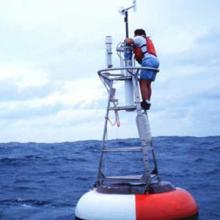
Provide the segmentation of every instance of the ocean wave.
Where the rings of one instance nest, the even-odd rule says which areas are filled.
[[[75,205],[80,196],[94,184],[96,178],[101,146],[101,141],[91,140],[74,142],[52,143],[48,144],[44,143],[15,143],[0,144],[0,208],[2,216],[6,219],[11,219],[11,215],[6,210],[10,209],[10,213],[16,213],[17,219],[22,219],[24,213],[22,208],[29,209],[35,207],[35,212],[27,212],[28,216],[24,219],[34,219],[40,212],[42,219],[47,219],[50,214],[54,217],[49,219],[68,219],[73,219],[73,215],[68,218],[66,211],[73,214],[74,210]],[[153,137],[153,144],[158,161],[159,173],[162,179],[170,182],[177,186],[185,188],[193,194],[198,202],[201,209],[200,220],[208,220],[206,219],[218,220],[217,214],[213,217],[212,213],[218,213],[217,209],[220,205],[218,190],[220,182],[220,136],[216,137]],[[132,154],[124,156],[124,154],[115,155],[110,158],[110,170],[116,169],[118,173],[125,172],[137,172],[136,168],[140,168],[137,162],[142,162],[138,157]],[[137,139],[120,139],[108,141],[108,145],[112,147],[139,146],[141,142]],[[119,159],[119,162],[115,163],[115,159]]]

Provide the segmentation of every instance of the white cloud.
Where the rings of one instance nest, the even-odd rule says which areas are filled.
[[[44,71],[38,68],[36,65],[27,63],[5,63],[0,65],[0,82],[3,81],[12,81],[17,85],[18,89],[23,89],[27,87],[43,86],[44,85],[48,83],[47,73]]]
[[[44,116],[27,119],[18,119],[13,121],[9,124],[5,121],[1,119],[1,126],[4,126],[4,130],[0,133],[0,139],[6,141],[18,141],[27,142],[31,140],[36,140],[40,142],[52,142],[80,140],[85,139],[86,136],[89,139],[99,139],[101,136],[103,122],[100,119],[104,112],[99,110],[88,109],[86,110],[71,109],[69,110],[64,110],[54,114]]]

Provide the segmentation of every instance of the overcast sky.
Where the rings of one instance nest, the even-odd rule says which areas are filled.
[[[0,142],[17,141],[56,142],[95,139],[101,139],[103,130],[105,110],[107,95],[104,87],[97,76],[97,70],[105,68],[105,48],[104,41],[106,35],[112,35],[114,52],[117,44],[124,39],[124,27],[123,16],[118,13],[120,6],[131,6],[132,0],[8,0],[0,0],[0,127]],[[133,30],[137,28],[144,28],[154,41],[157,49],[161,65],[156,81],[153,85],[152,106],[149,115],[153,136],[168,135],[207,136],[220,134],[220,0],[209,1],[193,0],[137,0],[137,10],[129,12],[130,35],[133,36]],[[135,124],[135,114],[120,112],[121,128],[111,128],[109,132],[109,138],[128,138],[137,137],[137,130]],[[114,53],[114,67],[119,65],[116,54]]]

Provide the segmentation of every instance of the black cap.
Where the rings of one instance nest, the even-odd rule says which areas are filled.
[[[146,36],[146,33],[144,29],[137,29],[134,31],[134,35],[137,36],[142,36],[142,35]]]

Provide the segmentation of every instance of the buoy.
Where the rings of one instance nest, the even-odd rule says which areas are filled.
[[[118,55],[119,53],[121,68],[112,68],[112,52],[111,47],[112,43],[112,39],[109,35],[106,39],[106,49],[107,69],[99,70],[98,74],[106,88],[108,93],[108,101],[105,119],[103,137],[97,179],[94,187],[80,198],[75,209],[75,218],[78,220],[195,220],[198,216],[198,207],[195,200],[190,193],[183,189],[175,186],[168,182],[162,181],[158,173],[157,163],[152,142],[150,127],[147,112],[142,110],[140,102],[139,86],[138,81],[138,72],[144,69],[153,70],[157,72],[160,70],[146,67],[135,67],[133,64],[132,49],[128,47],[124,43],[120,43],[117,48]],[[119,124],[119,116],[118,112],[123,110],[127,112],[132,111],[137,111],[136,123],[141,144],[137,147],[129,146],[125,147],[117,146],[112,147],[108,145],[107,137],[108,125],[110,115],[109,112],[113,111],[117,117],[117,124]],[[140,173],[136,171],[134,175],[128,175],[112,176],[106,171],[105,160],[107,153],[119,153],[121,154],[131,152],[140,153],[140,159],[143,163]],[[114,82],[125,82],[125,97],[128,93],[124,107],[120,102],[116,97],[116,90],[114,86]],[[133,1],[133,5],[121,11],[125,16],[124,20],[126,24],[126,37],[128,37],[128,10],[135,7],[135,1]]]
[[[154,193],[154,192],[142,194],[121,194],[103,193],[97,192],[97,187],[82,196],[78,202],[75,212],[76,219],[81,220],[184,220],[192,220],[197,219],[198,215],[198,208],[196,203],[193,197],[185,190],[177,187],[164,192],[160,192]]]

